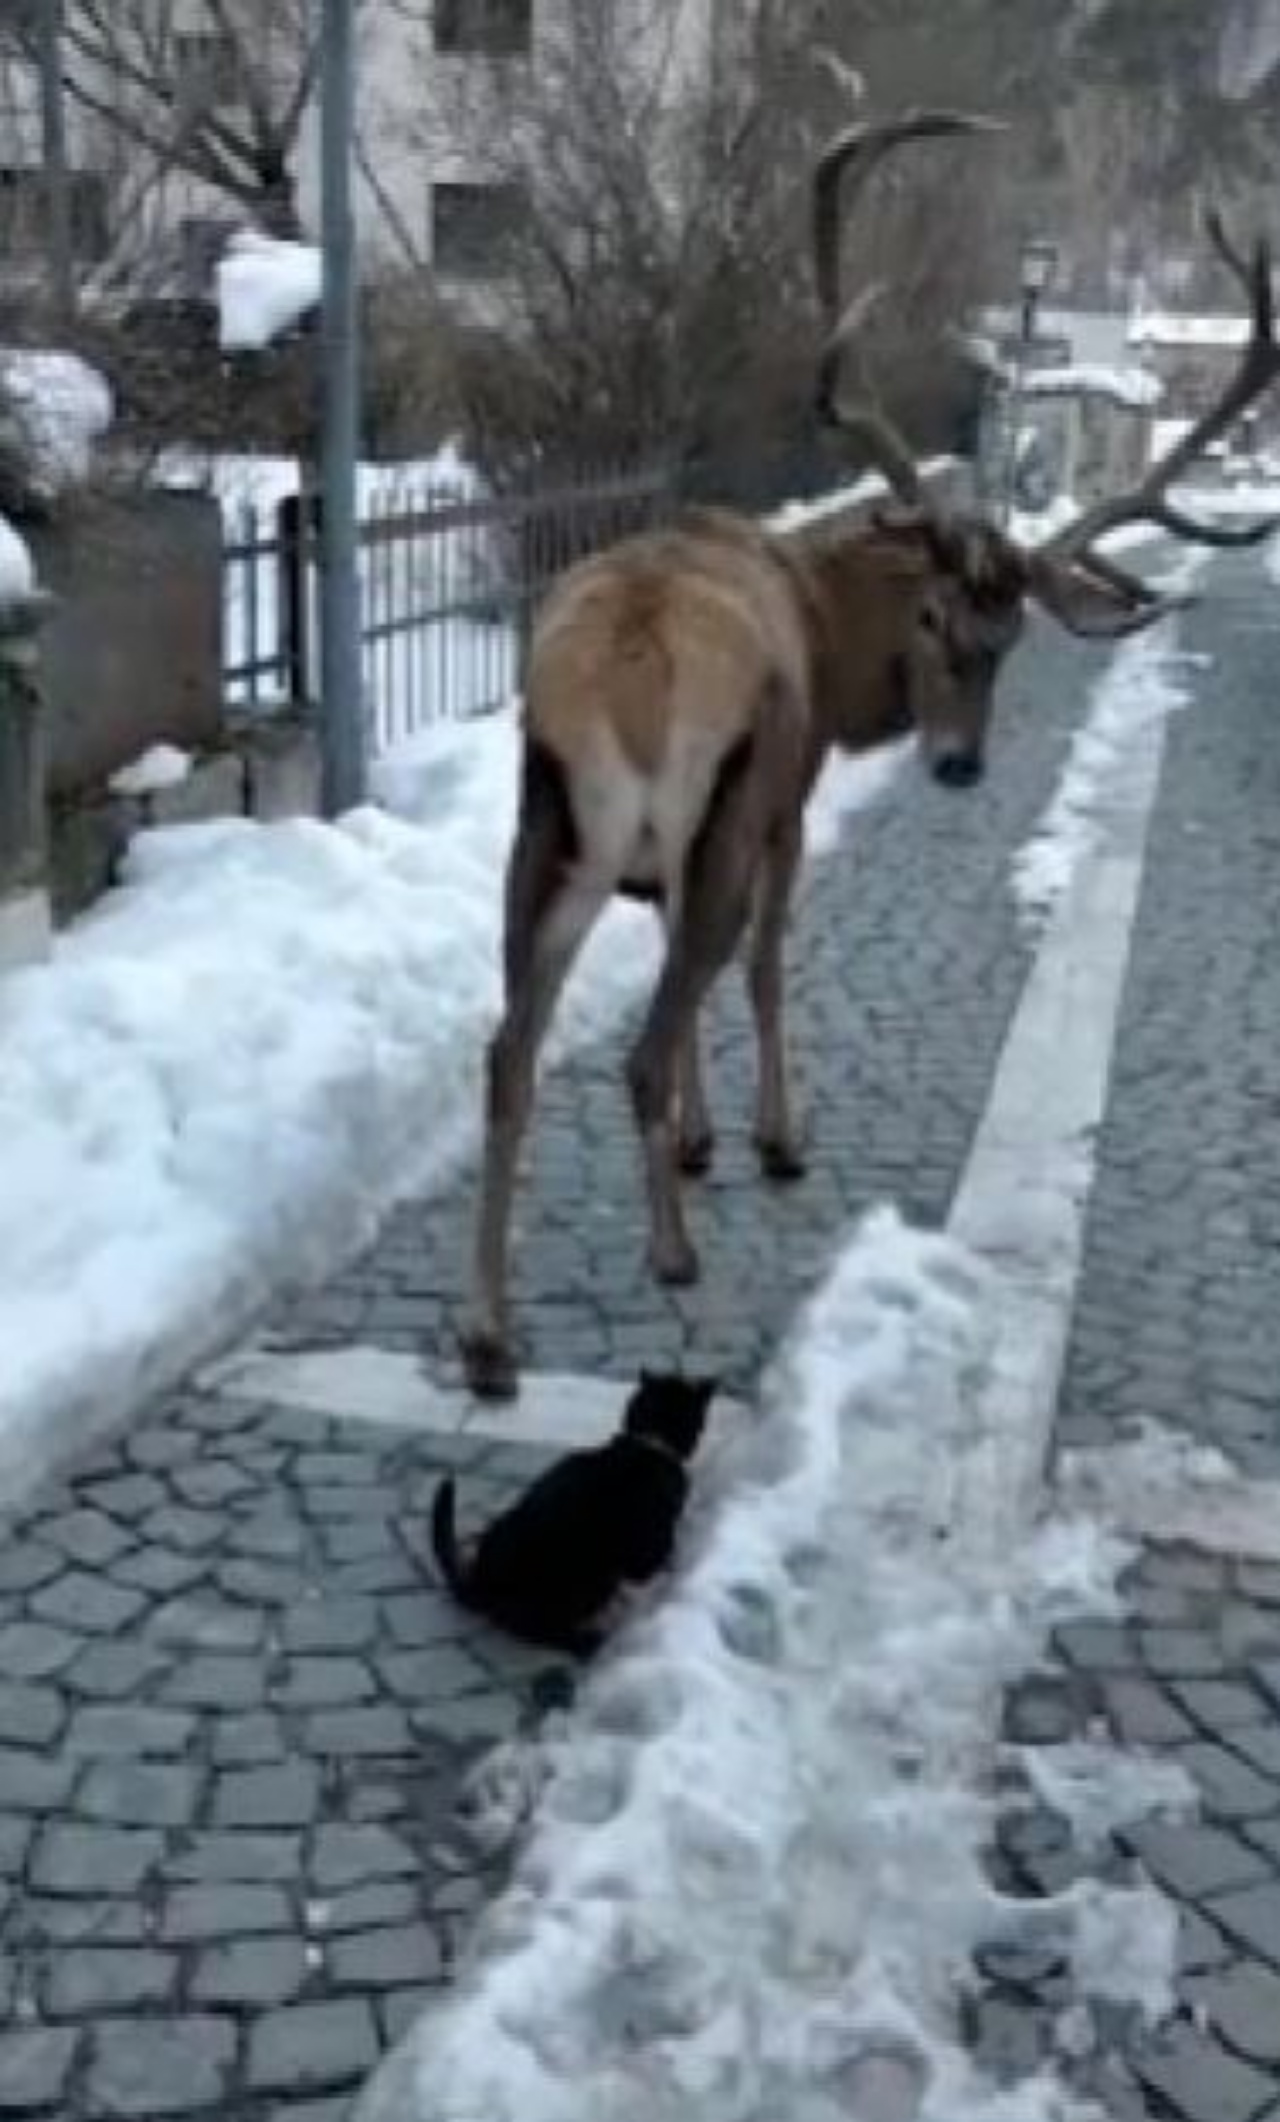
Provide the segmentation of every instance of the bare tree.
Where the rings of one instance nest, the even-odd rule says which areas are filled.
[[[299,136],[318,79],[317,11],[305,0],[202,0],[202,18],[197,24],[183,0],[67,0],[62,35],[63,76],[67,97],[89,123],[116,141],[143,192],[176,171],[276,234],[293,235],[299,230],[295,159]]]
[[[861,89],[856,65],[835,61],[825,39],[823,0],[753,0],[717,12],[709,32],[704,9],[654,0],[560,0],[543,21],[536,68],[493,70],[482,95],[446,115],[452,136],[489,142],[478,169],[508,206],[502,297],[509,333],[475,335],[461,366],[479,445],[500,457],[522,439],[552,448],[669,451],[690,482],[724,490],[735,462],[804,448],[818,461],[800,319],[812,315],[805,189],[796,179],[829,128],[853,116]],[[953,309],[974,252],[974,217],[946,211],[937,175],[914,172],[899,182],[891,224],[908,241],[912,272],[894,271],[898,343]]]

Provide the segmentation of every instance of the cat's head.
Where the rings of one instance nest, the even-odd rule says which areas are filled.
[[[710,1404],[719,1389],[719,1379],[688,1377],[673,1373],[653,1373],[642,1369],[639,1382],[628,1403],[624,1420],[625,1433],[656,1441],[685,1461],[692,1458],[701,1440]]]

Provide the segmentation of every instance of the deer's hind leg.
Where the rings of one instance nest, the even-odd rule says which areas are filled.
[[[508,1283],[509,1232],[520,1149],[532,1106],[538,1054],[565,979],[608,894],[608,886],[584,871],[578,862],[578,842],[561,767],[532,744],[527,752],[520,818],[508,870],[505,921],[505,1008],[488,1050],[485,1138],[470,1303],[462,1340],[464,1367],[472,1391],[485,1398],[512,1398],[519,1385],[509,1320]]]
[[[628,1060],[628,1080],[642,1148],[650,1215],[650,1261],[657,1280],[673,1286],[689,1285],[698,1278],[699,1263],[685,1224],[680,1196],[676,1130],[673,1124],[681,1067],[687,1067],[697,1012],[719,972],[732,957],[746,926],[759,847],[759,798],[751,769],[755,739],[746,739],[724,762],[699,830],[689,850],[681,889],[673,898],[665,963],[642,1032]]]
[[[784,944],[793,887],[802,847],[802,827],[798,819],[784,827],[766,848],[757,896],[748,968],[748,981],[757,1034],[759,1077],[755,1139],[763,1173],[772,1180],[787,1181],[803,1178],[807,1166],[790,1107],[784,1021]]]

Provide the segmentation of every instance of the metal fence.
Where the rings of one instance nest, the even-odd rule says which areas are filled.
[[[484,713],[504,703],[518,687],[532,612],[549,583],[571,560],[663,518],[672,507],[672,481],[662,468],[645,466],[546,476],[500,495],[420,482],[405,473],[367,468],[361,493],[360,562],[364,677],[374,751],[385,752],[433,721]],[[292,494],[270,505],[245,505],[231,516],[224,544],[224,691],[228,702],[245,712],[314,701],[319,688],[319,507],[314,495]]]

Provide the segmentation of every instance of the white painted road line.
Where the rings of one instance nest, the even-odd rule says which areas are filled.
[[[1117,739],[1074,873],[1048,921],[1024,994],[1011,1026],[949,1222],[949,1234],[998,1272],[1000,1296],[991,1373],[985,1389],[992,1445],[966,1464],[955,1507],[962,1518],[977,1510],[998,1515],[1011,1546],[1024,1534],[1039,1498],[1057,1405],[1083,1254],[1085,1223],[1142,878],[1148,826],[1159,785],[1168,718],[1150,711],[1155,666],[1173,650],[1173,625],[1144,639],[1143,708]],[[1111,688],[1126,685],[1134,650],[1117,657],[1101,681],[1095,715],[1114,708]],[[1186,687],[1167,671],[1168,710],[1184,705]]]

